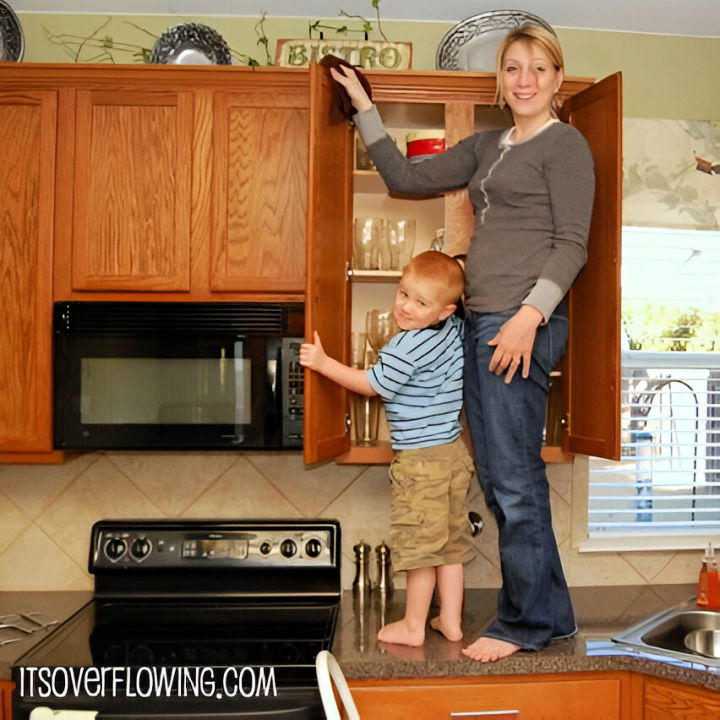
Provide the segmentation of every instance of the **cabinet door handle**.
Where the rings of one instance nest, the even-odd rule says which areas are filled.
[[[493,718],[496,720],[520,720],[520,711],[515,709],[510,709],[506,710],[477,711],[471,712],[451,712],[449,716],[451,720],[454,718],[463,718],[466,720],[480,720],[483,718]]]

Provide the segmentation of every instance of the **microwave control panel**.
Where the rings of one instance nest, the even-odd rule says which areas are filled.
[[[300,348],[303,338],[283,338],[281,355],[282,359],[283,396],[282,401],[282,443],[284,447],[302,447],[303,441],[304,374],[304,370],[299,361]]]

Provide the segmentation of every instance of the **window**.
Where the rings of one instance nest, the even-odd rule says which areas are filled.
[[[582,549],[626,549],[630,547],[672,548],[705,546],[709,535],[720,534],[720,231],[704,231],[627,227],[623,229],[623,320],[626,347],[622,357],[622,461],[613,463],[599,458],[590,458],[588,501],[588,541]]]

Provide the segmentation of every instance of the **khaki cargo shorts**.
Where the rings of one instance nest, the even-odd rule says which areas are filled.
[[[391,498],[391,542],[394,570],[403,570],[468,562],[475,556],[467,515],[466,499],[474,466],[462,439],[458,439],[450,443],[431,447],[397,451],[390,468]]]

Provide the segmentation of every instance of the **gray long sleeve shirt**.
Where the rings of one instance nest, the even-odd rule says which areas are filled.
[[[389,188],[399,192],[422,194],[452,190],[467,186],[475,214],[475,225],[466,263],[466,307],[478,312],[494,312],[514,308],[524,303],[534,306],[548,319],[569,288],[587,258],[586,245],[592,210],[595,182],[592,155],[582,134],[571,126],[560,122],[551,123],[525,141],[513,143],[508,140],[509,129],[473,134],[438,156],[419,163],[409,163],[387,134],[375,105],[368,110],[356,114],[355,122],[374,162]]]

